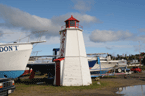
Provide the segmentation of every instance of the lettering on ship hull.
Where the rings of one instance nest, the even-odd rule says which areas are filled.
[[[5,47],[0,47],[0,52],[4,52],[13,51],[17,51],[18,50],[17,47],[19,46],[3,46]]]

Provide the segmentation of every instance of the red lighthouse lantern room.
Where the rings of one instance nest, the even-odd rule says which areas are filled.
[[[79,20],[75,19],[71,14],[71,17],[65,21],[66,23],[66,28],[72,28],[70,27],[74,28],[78,28],[79,26]]]

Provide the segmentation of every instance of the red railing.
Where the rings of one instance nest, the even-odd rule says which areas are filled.
[[[66,27],[66,25],[62,25],[64,26],[61,26],[61,30],[65,29]]]
[[[83,26],[80,25],[77,27],[83,30]]]

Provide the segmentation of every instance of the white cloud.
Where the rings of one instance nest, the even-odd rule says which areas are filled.
[[[0,36],[0,41],[3,42],[13,42],[20,38],[20,37],[24,37],[28,34],[24,33],[27,31],[21,31],[23,30],[20,31],[19,29],[15,29],[1,28],[0,26],[0,31],[2,31],[3,32],[1,38]],[[25,40],[26,40],[26,39],[25,38]]]
[[[21,41],[28,41],[28,39],[29,38],[24,38],[25,37],[31,33],[23,30],[11,28],[10,29],[6,28],[4,28],[0,27],[0,31],[4,32],[2,34],[4,35],[0,37],[0,41],[3,42],[13,42],[18,40],[19,39],[23,38]],[[30,36],[30,38],[31,38],[31,37]]]
[[[104,42],[115,41],[124,40],[130,38],[133,34],[127,31],[117,31],[117,32],[109,30],[94,30],[89,37],[91,41],[96,42]]]
[[[1,26],[4,25],[2,26],[10,27],[14,27],[21,28],[25,30],[29,30],[33,31],[40,30],[48,30],[49,28],[49,33],[52,35],[56,35],[58,31],[58,30],[60,27],[60,25],[54,24],[50,19],[44,18],[39,17],[34,15],[29,15],[31,14],[22,11],[16,8],[10,7],[9,7],[5,5],[0,4],[0,18],[2,18],[5,22],[6,23],[2,23]]]
[[[18,28],[21,32],[21,30],[30,31],[35,31],[48,30],[47,34],[45,34],[45,37],[49,37],[49,38],[54,36],[58,36],[59,34],[59,30],[61,30],[61,26],[64,25],[64,21],[69,18],[70,18],[71,15],[74,15],[75,18],[79,20],[83,23],[88,24],[92,22],[97,23],[101,22],[96,18],[96,17],[85,14],[75,13],[68,13],[60,16],[54,17],[50,18],[52,19],[43,18],[33,15],[30,14],[26,12],[20,10],[16,8],[11,7],[1,4],[0,5],[0,19],[2,19],[2,21],[5,21],[0,23],[0,27],[11,28]]]
[[[38,35],[40,35],[38,36],[42,38],[36,38],[35,39],[34,34],[32,34],[29,32],[23,31],[25,30],[14,29],[10,28],[12,29],[2,28],[0,26],[0,31],[2,31],[3,32],[1,38],[0,36],[0,40],[1,42],[0,43],[4,43],[4,42],[11,43],[15,41],[18,42],[18,41],[23,42],[33,41],[46,40],[46,43],[42,43],[45,44],[49,44],[47,45],[55,44],[59,44],[60,42],[60,37],[58,36],[52,36],[49,38],[44,37],[46,36],[39,36],[42,34],[38,33],[35,33]],[[30,36],[27,35],[31,34]]]
[[[92,6],[94,5],[95,1],[93,0],[72,0],[74,3],[74,7],[73,8],[80,11],[81,12],[83,12],[90,11]]]
[[[141,32],[145,32],[145,28],[140,28],[139,31]]]
[[[85,14],[75,13],[67,13],[67,14],[59,16],[55,17],[57,16],[55,16],[51,19],[52,21],[58,23],[56,24],[62,25],[62,23],[65,24],[63,22],[69,18],[70,18],[71,15],[74,15],[72,16],[81,22],[79,23],[87,23],[85,24],[94,23],[102,23],[102,21],[101,21],[94,16],[89,15]]]
[[[84,40],[85,44],[86,47],[90,47],[101,48],[112,49],[116,49],[117,47],[117,49],[121,48],[119,49],[124,48],[131,48],[134,46],[126,44],[129,42],[119,41],[105,42],[99,42],[95,43],[97,42],[92,42],[90,39],[89,34],[83,33]]]
[[[138,41],[136,42],[141,41],[144,43],[145,43],[145,35],[138,35],[140,36],[136,36],[134,39],[134,41]]]
[[[42,40],[46,40],[46,43],[42,43],[45,44],[50,44],[48,45],[55,44],[60,44],[60,37],[59,36],[55,36],[55,37],[46,38],[42,37]]]
[[[94,51],[88,50],[92,52],[91,53],[93,52],[98,53],[102,52],[103,53],[107,53],[112,54],[113,52],[113,56],[114,55],[119,53],[120,54],[122,54],[122,52],[127,53],[127,51],[129,55],[130,51],[128,50],[134,50],[134,44],[133,46],[131,42],[133,41],[119,41],[105,42],[92,42],[89,37],[89,34],[83,33],[85,44],[86,49],[90,49],[90,48]]]

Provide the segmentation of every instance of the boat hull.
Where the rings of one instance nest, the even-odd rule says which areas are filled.
[[[96,60],[91,60],[93,61],[88,61],[89,67],[90,70],[96,63]]]
[[[19,70],[15,71],[0,71],[0,78],[16,78],[20,76],[20,75],[24,73],[24,70]]]
[[[108,72],[110,70],[100,70],[102,71],[99,70],[97,71],[90,71],[91,76],[92,75],[97,74],[104,74]]]
[[[99,64],[96,63],[94,66],[94,68],[93,66],[90,70],[91,75],[98,74],[104,74],[108,72],[110,70],[114,68],[115,64],[107,64],[109,63],[99,65]],[[101,68],[100,69],[100,67],[101,67]]]
[[[31,44],[9,44],[11,45],[7,44],[8,45],[4,44],[6,45],[0,45],[0,66],[1,64],[0,69],[0,78],[16,78],[23,74],[24,72],[28,61],[32,50],[33,45]],[[16,46],[18,47],[15,47]]]

